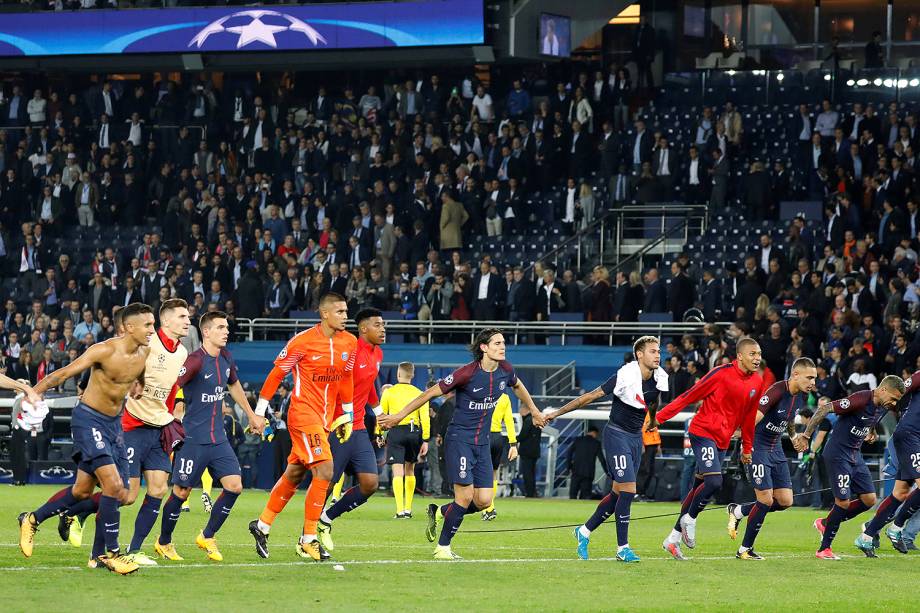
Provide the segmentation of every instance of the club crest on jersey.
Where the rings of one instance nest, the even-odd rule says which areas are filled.
[[[753,398],[756,392],[756,390],[752,388],[750,391],[749,396],[751,398]]]
[[[467,474],[467,471],[463,470],[462,469],[459,473],[459,476],[461,479],[466,478]]]
[[[756,477],[754,481],[755,481],[755,484],[760,485],[762,482],[762,478],[758,477]]]
[[[617,475],[618,477],[622,477],[624,476],[624,472],[622,469],[618,469],[620,470],[617,470]]]
[[[849,408],[850,404],[850,400],[845,398],[840,401],[840,407],[841,409],[845,409]]]
[[[765,406],[769,403],[769,399],[768,396],[764,396],[760,399],[759,403],[761,406]]]
[[[317,447],[313,449],[313,453],[315,456],[319,456],[322,455],[322,449],[321,447]]]
[[[228,368],[226,369],[225,370],[225,377],[229,378],[230,369]]]
[[[341,357],[341,358],[343,361],[347,361],[348,359],[349,353],[347,352],[342,352]]]
[[[706,460],[705,463],[706,467],[712,467],[713,463],[711,460]]]

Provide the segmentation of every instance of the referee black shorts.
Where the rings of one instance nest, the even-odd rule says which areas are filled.
[[[387,464],[403,464],[407,462],[416,463],[421,449],[422,441],[421,429],[417,426],[401,425],[391,429],[386,440]]]
[[[493,469],[498,469],[499,467],[507,457],[507,437],[500,432],[490,432],[490,449]]]

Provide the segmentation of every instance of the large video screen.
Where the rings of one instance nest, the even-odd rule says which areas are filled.
[[[483,0],[420,0],[416,2],[382,2],[302,5],[274,5],[270,7],[190,8],[135,10],[92,10],[71,12],[7,13],[0,20],[0,57],[148,53],[201,53],[231,51],[246,52],[440,46],[482,44],[484,40]]]
[[[571,53],[571,21],[569,17],[545,13],[541,13],[540,18],[539,37],[539,50],[541,55],[557,57],[569,57]]]

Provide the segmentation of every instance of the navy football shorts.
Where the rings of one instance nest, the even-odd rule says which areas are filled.
[[[748,468],[751,483],[756,490],[765,491],[775,489],[792,488],[791,475],[786,457],[781,447],[777,449],[760,451],[756,450],[752,451],[752,462]]]
[[[174,468],[172,482],[180,487],[195,487],[205,469],[208,469],[214,480],[218,482],[224,477],[232,475],[241,475],[241,469],[239,461],[233,449],[228,441],[217,443],[199,443],[187,440],[174,455]]]
[[[162,429],[148,426],[141,426],[125,432],[124,437],[127,456],[129,464],[129,474],[131,478],[139,478],[142,471],[155,470],[170,473],[172,468],[169,458],[163,449],[160,438]]]
[[[898,462],[898,471],[895,479],[905,481],[914,481],[920,478],[920,433],[896,430],[893,436],[895,450]]]
[[[717,447],[716,442],[709,438],[699,436],[691,433],[689,436],[696,463],[696,474],[702,476],[709,474],[721,474],[726,451]]]
[[[862,494],[875,493],[875,488],[871,474],[861,454],[853,451],[851,456],[845,452],[832,454],[823,456],[831,483],[831,487],[835,498],[843,500],[850,500]]]
[[[344,443],[340,442],[334,432],[329,435],[329,442],[333,457],[334,471],[331,483],[337,483],[344,472],[354,475],[362,473],[378,474],[378,469],[375,452],[367,431],[363,430],[354,430],[348,441]]]
[[[617,483],[625,483],[636,482],[643,450],[642,432],[630,433],[608,423],[605,427],[603,433],[603,447],[609,476]]]
[[[476,488],[493,488],[493,468],[491,458],[490,443],[474,444],[455,434],[448,432],[445,443],[445,461],[449,481],[455,484],[464,485],[472,485]]]
[[[125,487],[129,487],[129,466],[124,441],[124,435],[120,415],[112,417],[99,412],[81,402],[73,409],[71,421],[72,436],[74,444],[72,457],[79,470],[93,475],[97,469],[111,464],[115,465],[124,482]]]

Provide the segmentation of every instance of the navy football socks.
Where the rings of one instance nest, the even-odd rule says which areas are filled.
[[[824,522],[825,528],[819,550],[823,550],[830,547],[843,520],[845,520],[848,510],[834,504]]]
[[[144,541],[149,534],[156,522],[160,509],[162,498],[156,498],[147,494],[138,512],[135,522],[134,531],[129,549],[130,552],[139,551],[142,549]]]
[[[354,486],[345,492],[341,499],[334,504],[326,511],[326,515],[330,520],[334,520],[343,514],[351,511],[363,504],[369,499],[363,494],[359,486]]]
[[[874,537],[878,536],[881,529],[895,517],[898,512],[900,502],[892,495],[888,495],[880,504],[873,518],[866,524],[865,533],[868,536]]]
[[[65,511],[73,505],[79,502],[73,495],[72,488],[68,487],[60,491],[49,499],[49,500],[36,510],[33,514],[37,523],[41,523],[52,516],[57,515]]]
[[[161,531],[158,541],[162,546],[171,543],[172,534],[181,515],[181,511],[184,501],[173,494],[171,494],[163,508],[163,515],[161,523]]]
[[[618,498],[618,495],[614,492],[610,492],[599,502],[593,514],[584,524],[586,529],[593,532],[615,512]]]
[[[120,512],[118,499],[110,496],[102,495],[100,499],[99,512],[97,513],[96,526],[96,531],[101,531],[104,535],[105,550],[117,553],[120,551],[118,542],[119,532]]]
[[[459,505],[455,502],[446,505],[446,511],[442,508],[443,521],[438,543],[439,546],[449,546],[452,539],[458,530],[468,509]]]
[[[705,475],[702,486],[698,490],[687,512],[687,513],[694,520],[710,501],[713,496],[721,489],[723,480],[720,473],[715,475]]]
[[[754,542],[764,522],[767,513],[771,511],[772,508],[761,502],[756,502],[748,515],[748,521],[742,543],[742,547],[749,549],[753,548]]]
[[[695,477],[694,485],[682,501],[680,512],[675,523],[674,528],[677,531],[681,531],[680,519],[684,514],[688,512],[696,495],[702,489],[704,481],[700,477]]]
[[[631,492],[620,492],[616,500],[615,508],[616,522],[617,542],[620,547],[624,546],[628,544],[628,536],[631,504],[636,494]]]
[[[202,531],[204,538],[213,538],[229,515],[232,508],[240,494],[223,489],[213,506],[209,519],[206,526]]]
[[[83,524],[88,516],[95,513],[98,509],[101,493],[97,493],[86,499],[77,502],[69,507],[65,512],[67,515],[79,518],[80,522]]]
[[[847,510],[843,522],[854,518],[865,511],[869,508],[862,500],[858,499],[851,501]]]
[[[914,489],[914,491],[909,495],[901,506],[894,518],[894,525],[899,528],[903,528],[905,524],[920,508],[920,489]]]

